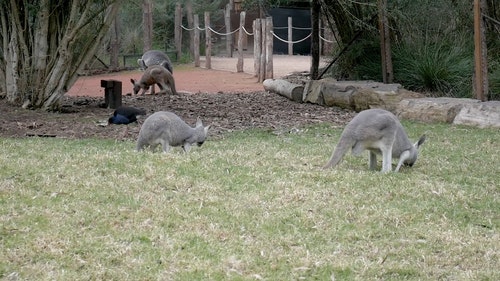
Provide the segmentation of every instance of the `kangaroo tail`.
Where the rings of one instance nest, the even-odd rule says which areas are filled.
[[[330,159],[322,168],[327,169],[335,166],[340,163],[340,162],[347,152],[351,149],[355,142],[352,138],[347,137],[343,134],[342,134],[340,139],[334,150]]]

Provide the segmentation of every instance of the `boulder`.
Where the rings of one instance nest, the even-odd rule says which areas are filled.
[[[405,99],[409,99],[424,98],[424,95],[414,92],[403,89],[399,84],[382,84],[383,86],[379,88],[362,88],[355,92],[352,97],[353,101],[354,109],[359,112],[360,111],[372,108],[380,108],[385,109],[394,113],[398,106],[399,102]]]
[[[453,121],[453,124],[462,125],[476,126],[482,128],[500,128],[500,101],[487,101],[489,102],[468,103],[464,105],[458,113]]]
[[[480,100],[452,98],[421,98],[417,99],[407,99],[400,101],[396,109],[396,115],[401,119],[406,119],[425,122],[439,122],[452,123],[457,115],[465,105],[470,104],[480,103]]]

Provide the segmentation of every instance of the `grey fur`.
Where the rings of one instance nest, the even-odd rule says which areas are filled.
[[[210,125],[205,127],[204,127],[199,117],[195,127],[191,127],[175,114],[171,112],[161,111],[153,114],[145,120],[140,130],[136,147],[137,151],[141,151],[148,145],[153,151],[156,146],[161,144],[163,152],[167,153],[170,149],[171,146],[182,146],[183,150],[187,153],[189,152],[191,145],[196,143],[199,147],[205,142]]]
[[[158,65],[154,65],[147,68],[144,72],[140,80],[138,81],[131,79],[133,86],[134,95],[138,94],[138,93],[142,88],[142,95],[144,95],[151,85],[157,84],[160,89],[160,93],[166,94],[168,88],[170,88],[172,94],[177,94],[175,83],[173,76],[167,69]]]
[[[141,59],[138,59],[138,63],[142,70],[145,70],[149,67],[155,65],[160,65],[166,68],[169,72],[173,74],[173,67],[171,62],[169,58],[166,54],[161,51],[155,50],[151,50],[146,52],[142,55]]]
[[[351,148],[353,155],[359,155],[365,150],[369,150],[369,169],[376,169],[376,155],[382,155],[383,160],[381,172],[388,172],[392,171],[392,158],[399,158],[395,172],[399,171],[400,167],[404,164],[411,166],[415,163],[418,157],[418,148],[425,142],[425,134],[415,144],[411,143],[403,127],[397,117],[390,112],[382,109],[370,109],[358,113],[347,125],[342,133],[339,141],[335,148],[329,161],[324,167],[325,169],[336,166]]]

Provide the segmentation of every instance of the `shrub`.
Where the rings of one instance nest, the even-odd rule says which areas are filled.
[[[448,40],[444,39],[438,42],[405,42],[395,47],[393,51],[393,59],[395,78],[396,82],[400,83],[410,90],[421,92],[429,92],[439,96],[462,97],[471,97],[472,89],[473,57],[472,47],[457,40]]]

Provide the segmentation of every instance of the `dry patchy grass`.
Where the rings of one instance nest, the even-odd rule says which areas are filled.
[[[132,142],[118,142],[102,140],[22,139],[0,139],[0,278],[27,280],[240,280],[374,280],[470,279],[499,280],[499,249],[499,134],[498,130],[484,130],[443,125],[428,125],[405,123],[411,136],[416,137],[425,131],[429,136],[418,162],[412,169],[403,169],[401,173],[382,174],[368,170],[366,157],[360,158],[349,156],[334,170],[323,171],[319,168],[326,162],[341,131],[326,125],[276,132],[260,130],[237,132],[212,141],[184,156],[178,148],[169,154],[136,153]]]

